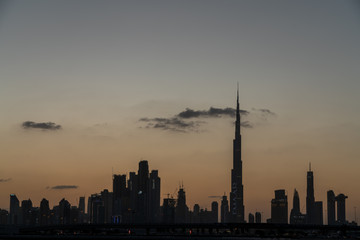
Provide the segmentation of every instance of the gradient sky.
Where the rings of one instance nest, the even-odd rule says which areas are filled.
[[[237,81],[240,85],[241,109],[251,112],[244,118],[253,128],[242,128],[245,213],[262,211],[266,220],[270,215],[270,203],[276,189],[286,189],[291,210],[294,187],[299,191],[301,211],[305,213],[306,173],[310,161],[315,175],[315,199],[326,201],[326,190],[347,194],[347,218],[354,221],[354,207],[360,208],[360,44],[360,1],[305,0],[301,1],[210,1],[102,1],[0,0],[0,208],[9,209],[9,194],[15,193],[20,200],[31,198],[36,207],[44,196],[55,206],[64,196],[72,204],[77,204],[77,197],[99,192],[105,188],[112,189],[111,173],[126,173],[137,170],[139,159],[149,160],[150,169],[158,169],[162,182],[162,194],[175,194],[181,180],[184,184],[190,209],[196,203],[209,209],[214,198],[230,191],[230,171],[232,167],[232,140],[234,136],[233,118],[224,115],[220,117],[204,117],[181,120],[194,124],[178,129],[152,128],[150,119],[163,118],[169,120],[187,108],[195,110],[207,110],[211,107],[222,108],[235,107]],[[24,129],[21,124],[26,121],[52,122],[63,127],[59,130]],[[77,189],[56,190],[51,188],[60,185],[76,185]],[[269,109],[269,115],[259,109]]]

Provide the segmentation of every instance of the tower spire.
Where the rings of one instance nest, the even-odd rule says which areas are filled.
[[[237,100],[236,117],[236,125],[235,134],[235,138],[239,138],[240,134],[240,124],[241,126],[240,119],[240,114],[239,97],[239,83],[237,83]]]

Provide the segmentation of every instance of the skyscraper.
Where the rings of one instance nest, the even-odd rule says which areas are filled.
[[[305,215],[300,212],[300,200],[299,195],[296,189],[294,191],[293,203],[293,207],[290,214],[290,224],[302,224],[306,223],[306,220]]]
[[[19,201],[15,194],[10,194],[10,219],[9,223],[12,224],[20,224],[19,214],[20,215]]]
[[[345,224],[346,222],[345,199],[349,197],[342,194],[338,194],[340,195],[336,196],[337,206],[337,222],[340,224]]]
[[[330,189],[327,193],[327,207],[328,221],[328,225],[334,225],[336,224],[335,215],[335,201],[336,201],[334,192],[331,190]]]
[[[178,192],[178,196],[175,211],[175,221],[178,223],[185,223],[187,219],[186,219],[188,211],[188,208],[186,204],[186,197],[185,192],[183,186],[180,186],[180,188]]]
[[[306,206],[306,222],[309,224],[314,224],[314,208],[315,204],[314,189],[314,184],[313,173],[311,170],[311,163],[309,166],[309,170],[307,173],[307,187]]]
[[[227,197],[224,193],[224,196],[222,197],[221,206],[221,223],[225,223],[228,222],[229,209]]]
[[[280,190],[275,190],[275,197],[271,202],[271,222],[274,223],[288,223],[288,206],[287,197],[285,192],[286,191],[282,189]]]
[[[161,187],[160,189],[161,180],[158,174],[158,170],[152,170],[150,174],[149,185],[149,206],[150,222],[159,222],[160,220],[160,198],[161,192],[160,194]]]
[[[235,134],[235,138],[233,141],[233,168],[231,172],[231,182],[230,205],[230,209],[231,217],[233,222],[244,222],[244,213],[243,194],[242,171],[242,166],[241,141],[240,124],[241,124],[240,120],[239,97],[239,91],[237,88],[237,107],[236,111]]]

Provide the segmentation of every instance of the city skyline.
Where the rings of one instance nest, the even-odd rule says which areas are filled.
[[[236,91],[236,82],[240,82],[240,100],[245,122],[242,129],[243,147],[243,170],[245,218],[251,213],[263,212],[263,219],[270,218],[270,202],[276,189],[286,189],[289,200],[295,187],[300,195],[300,211],[305,214],[306,176],[309,161],[315,174],[314,185],[316,200],[326,203],[327,191],[347,194],[347,219],[353,220],[355,206],[360,206],[360,194],[357,190],[360,180],[359,169],[360,114],[358,103],[360,49],[359,4],[355,1],[305,1],[299,2],[269,1],[180,1],[171,3],[164,1],[141,2],[55,1],[50,3],[46,1],[0,1],[0,109],[2,113],[0,117],[0,208],[8,208],[10,193],[16,193],[19,199],[31,199],[37,204],[44,195],[52,205],[64,197],[72,204],[76,204],[77,198],[106,188],[111,189],[111,173],[123,174],[130,169],[135,169],[140,159],[147,159],[165,181],[161,193],[174,193],[180,181],[184,183],[189,205],[199,204],[210,209],[211,197],[230,193],[233,128]]]

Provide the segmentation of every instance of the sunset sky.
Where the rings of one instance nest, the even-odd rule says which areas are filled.
[[[278,0],[218,1],[206,0],[158,1],[30,0],[0,1],[0,208],[9,209],[9,194],[15,193],[20,201],[30,198],[37,207],[44,196],[55,206],[63,197],[76,206],[79,197],[99,192],[106,188],[112,190],[112,172],[122,174],[138,170],[138,162],[143,159],[148,160],[150,169],[159,169],[162,197],[169,193],[175,196],[180,182],[184,183],[188,205],[192,210],[194,203],[210,210],[211,202],[219,199],[208,197],[229,194],[234,130],[232,110],[236,107],[236,84],[240,85],[240,108],[248,112],[242,116],[244,200],[246,220],[249,212],[264,212],[263,220],[270,217],[270,203],[276,189],[287,190],[290,213],[294,189],[299,191],[301,212],[305,213],[306,173],[311,161],[315,184],[315,199],[324,201],[324,223],[326,216],[326,192],[330,190],[347,195],[347,220],[354,220],[354,207],[360,207],[360,1],[308,0],[298,1]],[[60,190],[62,185],[75,187]]]

